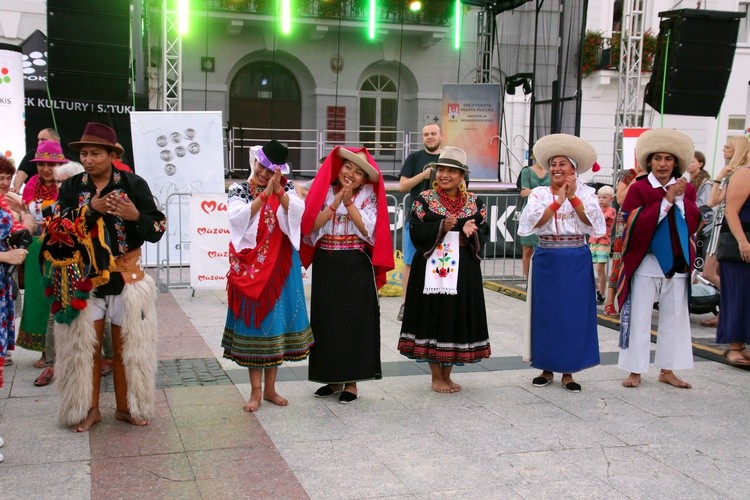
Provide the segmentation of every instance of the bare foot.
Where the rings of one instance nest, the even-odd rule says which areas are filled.
[[[262,390],[261,388],[251,388],[251,394],[250,399],[246,402],[242,409],[247,412],[253,412],[257,410],[260,406],[261,402]]]
[[[630,375],[622,382],[622,386],[628,388],[634,388],[639,386],[641,382],[641,375],[637,373],[630,373]]]
[[[100,422],[102,418],[101,414],[98,408],[91,408],[88,412],[87,417],[80,423],[72,428],[70,429],[74,432],[85,432],[89,431],[91,427]]]
[[[274,391],[264,391],[263,399],[272,403],[278,406],[288,406],[288,400],[280,395]]]
[[[455,382],[450,378],[446,378],[446,382],[448,383],[452,390],[451,392],[459,392],[462,390],[462,386],[459,384]]]
[[[47,355],[43,354],[42,355],[39,360],[38,360],[33,363],[33,367],[39,369],[41,369],[45,367],[46,363],[46,356]]]
[[[136,426],[145,426],[149,424],[149,420],[142,418],[134,417],[128,412],[120,410],[117,410],[115,414],[115,419],[120,421],[124,421]]]
[[[692,385],[684,381],[679,378],[671,371],[661,371],[658,379],[660,382],[668,384],[678,388],[691,389]]]
[[[432,380],[432,388],[435,392],[442,393],[446,393],[444,394],[455,392],[449,383],[444,380]]]

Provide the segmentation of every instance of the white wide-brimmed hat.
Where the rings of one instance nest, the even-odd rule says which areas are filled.
[[[460,148],[447,146],[443,148],[437,161],[429,164],[425,167],[432,166],[445,166],[460,169],[467,173],[470,172],[467,165],[468,159],[467,153]]]
[[[576,173],[581,174],[590,170],[596,161],[597,157],[596,152],[592,146],[587,142],[579,137],[567,134],[550,134],[540,139],[534,144],[533,151],[534,156],[537,162],[545,168],[549,169],[549,164],[552,159],[558,156],[564,156],[572,160],[576,165]]]
[[[378,181],[380,175],[377,169],[376,169],[368,162],[367,154],[363,151],[357,152],[353,152],[341,146],[338,150],[339,156],[345,161],[349,161],[361,168],[367,175],[369,181]]]
[[[693,141],[685,134],[674,129],[661,128],[657,129],[652,129],[642,133],[637,140],[636,145],[636,159],[643,170],[650,171],[647,162],[649,155],[656,153],[667,153],[673,155],[677,159],[676,172],[682,174],[691,162],[694,154],[695,149]]]

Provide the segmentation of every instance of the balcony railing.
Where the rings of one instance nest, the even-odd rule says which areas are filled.
[[[379,22],[392,23],[402,23],[402,16],[404,24],[419,24],[424,25],[447,26],[452,22],[453,9],[455,4],[450,0],[432,0],[428,2],[424,2],[421,10],[417,12],[409,11],[407,0],[388,0],[379,2],[375,17]],[[340,16],[345,19],[365,22],[368,16],[369,0],[297,0],[292,4],[297,16],[316,18],[336,18]],[[210,0],[209,6],[212,10],[262,15],[273,15],[277,5],[277,0]]]
[[[618,70],[620,63],[620,49],[621,33],[615,32],[609,37],[605,37],[600,32],[588,31],[585,36],[583,52],[582,76],[587,76],[595,71],[602,70]],[[655,51],[656,49],[656,38],[649,29],[643,36],[643,51],[641,68],[642,72],[647,72],[652,70]]]

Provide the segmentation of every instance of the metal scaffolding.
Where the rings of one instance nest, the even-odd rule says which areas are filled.
[[[616,179],[623,167],[622,135],[623,128],[636,127],[642,126],[642,117],[638,110],[642,101],[641,94],[641,74],[643,50],[643,40],[645,29],[645,22],[644,15],[646,0],[624,0],[620,43],[617,109],[615,120],[615,130],[613,171]]]
[[[495,19],[496,13],[492,11],[489,6],[485,6],[478,12],[477,19],[477,50],[476,73],[476,83],[489,83],[491,78],[491,74],[493,55],[493,45],[496,26],[495,25]]]
[[[182,111],[182,42],[177,23],[177,13],[174,4],[176,0],[162,0],[162,42],[161,81],[159,86],[162,90],[161,101],[161,107],[163,111]]]

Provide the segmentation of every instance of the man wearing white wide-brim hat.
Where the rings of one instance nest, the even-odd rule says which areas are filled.
[[[683,133],[669,129],[653,129],[642,134],[636,144],[636,154],[639,164],[647,169],[648,175],[631,184],[622,206],[626,224],[624,231],[625,244],[618,288],[618,297],[621,313],[620,351],[618,365],[631,373],[623,382],[624,387],[637,387],[641,382],[641,375],[649,370],[652,307],[655,302],[659,302],[658,339],[654,363],[660,368],[659,381],[679,388],[691,388],[690,384],[678,378],[673,371],[691,368],[693,364],[688,303],[690,274],[695,255],[690,240],[699,228],[701,217],[696,201],[696,189],[680,176],[692,160],[694,149],[692,140]]]

